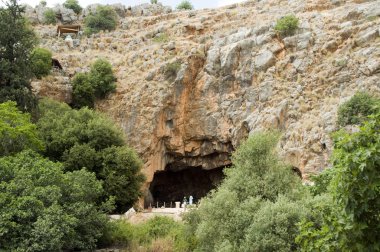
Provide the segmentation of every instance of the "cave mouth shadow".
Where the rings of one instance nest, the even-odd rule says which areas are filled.
[[[145,207],[152,206],[156,206],[158,201],[160,207],[165,202],[166,206],[170,207],[170,206],[174,207],[174,202],[178,201],[182,202],[185,196],[189,200],[189,196],[193,196],[195,204],[200,199],[208,194],[211,190],[216,188],[220,184],[224,177],[223,169],[226,167],[215,168],[210,170],[205,170],[200,167],[186,167],[188,168],[177,171],[168,170],[156,172],[149,188],[150,198],[145,200]]]

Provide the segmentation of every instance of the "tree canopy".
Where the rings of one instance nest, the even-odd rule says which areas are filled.
[[[97,240],[101,235],[107,221],[106,211],[111,209],[112,202],[104,202],[99,205],[99,200],[103,195],[102,183],[97,180],[95,175],[84,170],[64,173],[60,164],[48,160],[31,151],[25,151],[13,156],[0,158],[0,245],[2,249],[13,251],[57,251],[78,249],[83,250],[89,250],[95,248]]]
[[[29,114],[23,113],[16,107],[16,102],[10,102],[0,103],[0,156],[11,155],[21,151],[25,149],[31,149],[37,151],[42,151],[44,148],[43,142],[40,139],[38,133],[37,128],[35,124],[31,123]]]

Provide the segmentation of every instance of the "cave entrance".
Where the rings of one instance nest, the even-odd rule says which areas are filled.
[[[190,167],[177,171],[168,170],[166,171],[160,171],[155,173],[149,189],[151,196],[149,200],[145,202],[147,206],[151,205],[156,207],[158,202],[159,207],[163,206],[164,202],[167,207],[174,206],[174,202],[178,201],[182,202],[185,196],[188,200],[190,195],[194,197],[194,204],[201,198],[207,195],[208,192],[216,187],[221,182],[224,177],[223,170],[224,167],[211,169],[212,170],[205,170],[200,167]]]

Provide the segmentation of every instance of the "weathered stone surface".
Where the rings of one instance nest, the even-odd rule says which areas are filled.
[[[124,18],[120,19],[121,26],[118,30],[81,39],[81,45],[69,51],[62,39],[43,36],[41,46],[52,49],[64,67],[66,73],[86,72],[94,59],[94,55],[108,59],[112,64],[118,81],[116,92],[105,99],[97,102],[97,108],[111,116],[123,128],[129,144],[138,151],[144,161],[144,171],[150,183],[155,172],[169,169],[178,171],[191,167],[210,169],[229,165],[231,152],[250,134],[270,128],[279,128],[283,133],[279,148],[280,155],[289,163],[300,170],[305,179],[328,166],[333,143],[330,138],[330,133],[336,130],[337,107],[360,89],[373,93],[380,93],[380,44],[379,35],[380,19],[376,13],[380,5],[380,0],[355,3],[351,0],[345,1],[300,0],[284,1],[269,0],[264,1],[249,1],[235,6],[232,10],[227,8],[198,10],[189,18],[189,12],[167,12],[148,4],[127,9]],[[301,21],[300,29],[292,37],[280,38],[272,31],[275,20],[289,13],[294,13]],[[48,95],[67,101],[68,86],[59,79],[39,80],[39,95]],[[178,62],[172,78],[166,78],[164,73],[169,63]],[[152,40],[159,33],[164,34],[170,39],[159,43]],[[40,34],[46,34],[47,27],[37,26]]]

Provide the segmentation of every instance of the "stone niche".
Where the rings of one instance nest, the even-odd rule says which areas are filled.
[[[160,206],[165,202],[168,207],[171,202],[173,206],[175,201],[183,201],[184,196],[188,199],[190,195],[193,196],[196,202],[201,198],[207,195],[208,192],[216,187],[222,180],[224,176],[223,171],[223,167],[216,168],[209,170],[202,169],[202,166],[194,167],[182,167],[182,169],[172,169],[173,166],[169,166],[163,171],[157,171],[154,175],[153,181],[151,183],[149,189],[149,194],[145,199],[145,207],[148,207],[149,205],[156,206],[158,200]]]

